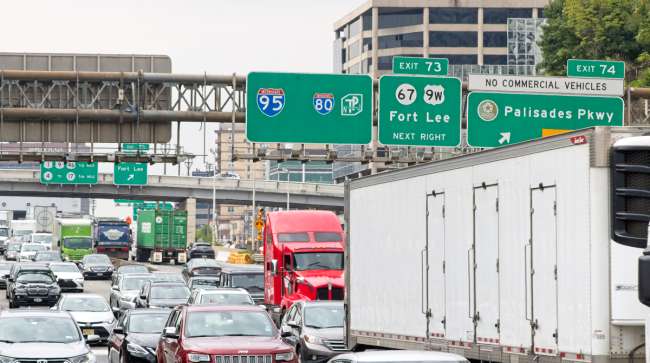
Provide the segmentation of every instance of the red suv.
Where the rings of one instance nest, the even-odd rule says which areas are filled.
[[[166,324],[158,344],[157,353],[157,363],[177,363],[281,363],[285,362],[298,363],[293,347],[283,342],[277,329],[264,309],[257,306],[216,306],[196,305],[192,306],[182,305],[173,309]]]

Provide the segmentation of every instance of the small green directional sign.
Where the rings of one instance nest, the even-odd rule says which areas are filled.
[[[580,59],[569,59],[567,62],[567,76],[572,77],[610,78],[615,79],[625,79],[625,62],[621,61],[586,60]]]
[[[617,97],[530,94],[480,92],[472,92],[468,95],[467,104],[467,122],[468,144],[474,147],[498,147],[594,126],[622,126],[624,117],[624,108],[622,99]]]
[[[46,161],[41,163],[40,168],[40,184],[96,184],[98,181],[98,162],[74,162],[52,161]]]
[[[139,163],[124,162],[120,163],[114,163],[114,185],[147,185],[147,179],[148,163]]]
[[[460,144],[462,83],[458,78],[444,77],[385,75],[380,78],[379,85],[379,96],[378,129],[379,142],[385,145],[400,145],[423,146],[454,147]]]
[[[138,151],[142,152],[144,151],[148,151],[150,147],[149,144],[143,143],[123,143],[122,146],[122,150],[126,152],[132,152],[134,153]]]
[[[411,57],[395,56],[393,59],[393,64],[392,69],[394,74],[410,74],[433,75],[448,75],[448,59],[444,58],[429,58]]]

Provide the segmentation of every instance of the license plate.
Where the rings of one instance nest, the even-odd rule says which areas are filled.
[[[39,303],[43,301],[42,298],[34,298],[34,299],[33,301],[37,303]]]
[[[87,336],[92,335],[94,335],[94,329],[83,329],[82,331],[83,335]]]
[[[103,276],[103,273],[97,273],[97,276]]]

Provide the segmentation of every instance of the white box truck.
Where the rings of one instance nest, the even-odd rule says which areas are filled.
[[[650,129],[627,128],[592,128],[525,143],[401,169],[351,181],[346,186],[346,217],[348,249],[346,257],[346,336],[350,348],[432,349],[454,352],[471,359],[501,362],[546,362],[577,361],[602,362],[644,360],[644,325],[650,309],[638,301],[637,260],[646,244],[650,214],[650,136],[641,136]]]

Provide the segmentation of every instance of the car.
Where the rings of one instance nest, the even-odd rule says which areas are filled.
[[[246,360],[260,362],[282,362],[297,363],[296,357],[293,347],[283,342],[279,333],[268,314],[263,308],[256,306],[181,305],[174,309],[166,323],[157,348],[158,356],[158,363],[187,362],[241,362]]]
[[[192,290],[204,288],[214,288],[219,287],[220,281],[220,276],[196,276],[194,277],[190,277],[187,282],[187,286]]]
[[[347,351],[344,335],[344,323],[345,315],[342,301],[296,301],[283,317],[280,327],[281,335],[286,343],[295,348],[300,362],[324,362],[341,353]]]
[[[170,282],[180,282],[185,283],[186,280],[184,278],[182,274],[171,272],[156,272],[154,275],[153,280],[155,281]]]
[[[86,337],[93,335],[99,336],[101,342],[107,342],[112,331],[115,320],[109,305],[105,299],[101,296],[96,294],[82,293],[84,294],[63,294],[52,310],[56,310],[69,312],[81,329],[83,336]]]
[[[55,304],[58,300],[61,294],[61,290],[57,283],[56,277],[48,266],[33,264],[15,264],[8,276],[8,283],[6,293],[10,308],[16,308],[23,305],[32,305],[45,304],[50,306]]]
[[[36,253],[33,259],[34,262],[50,263],[53,262],[63,262],[61,255],[59,251],[42,251]]]
[[[6,249],[4,253],[5,259],[8,260],[17,261],[19,256],[22,243],[23,242],[11,242],[7,243]]]
[[[109,338],[108,353],[108,362],[141,362],[156,363],[156,347],[163,329],[168,318],[171,310],[167,309],[138,309],[136,310],[130,310],[120,317]]]
[[[99,337],[94,335],[84,338],[79,328],[70,314],[66,312],[42,310],[1,310],[0,315],[0,341],[5,343],[0,344],[0,356],[3,362],[33,362],[46,361],[52,363],[58,362],[81,363],[88,363],[95,362],[95,357],[87,344],[92,344],[99,341]]]
[[[153,279],[154,275],[149,273],[144,274],[119,274],[116,283],[112,285],[109,299],[109,303],[114,314],[118,317],[125,312],[136,307],[136,300],[143,285],[147,282]]]
[[[186,281],[191,277],[203,275],[219,276],[223,264],[213,259],[203,258],[196,258],[187,262],[184,267],[182,271],[183,276]]]
[[[49,267],[56,277],[60,287],[63,292],[84,292],[84,278],[77,265],[71,262],[53,262],[49,263]]]
[[[227,264],[222,268],[220,276],[220,287],[226,287],[243,288],[249,292],[255,303],[260,304],[264,303],[264,275],[263,266],[259,265],[231,264]]]
[[[36,243],[23,243],[21,246],[19,255],[18,256],[18,261],[25,262],[33,261],[34,258],[37,252],[46,251],[47,249],[46,247],[40,244]]]
[[[3,261],[1,262],[0,263],[0,288],[2,289],[6,289],[7,287],[7,281],[5,278],[6,275],[10,275],[9,274],[14,263],[15,262]]]
[[[407,363],[411,362],[416,363],[465,363],[469,361],[459,355],[451,353],[432,351],[402,350],[375,350],[369,351],[353,353],[347,353],[339,355],[329,361],[329,363],[392,363],[394,362]]]
[[[215,252],[211,244],[206,242],[196,242],[190,246],[187,251],[188,260],[196,258],[204,258],[215,259]]]
[[[138,298],[136,298],[136,308],[171,308],[181,304],[186,304],[190,295],[190,290],[184,283],[178,282],[156,281],[147,281],[143,286],[140,291]]]
[[[150,272],[146,266],[138,264],[126,264],[120,266],[116,268],[112,276],[112,285],[116,285],[118,277],[122,275],[131,274],[146,274]]]
[[[114,268],[110,259],[107,255],[103,254],[91,254],[83,257],[82,261],[78,264],[81,270],[85,279],[95,278],[102,279],[111,279],[113,272]]]
[[[32,233],[29,237],[29,242],[31,243],[35,243],[43,245],[47,250],[51,250],[52,249],[53,241],[53,237],[52,233]]]
[[[251,296],[246,290],[237,288],[218,288],[216,289],[201,289],[193,291],[188,301],[188,304],[193,305],[253,305],[255,304]]]

